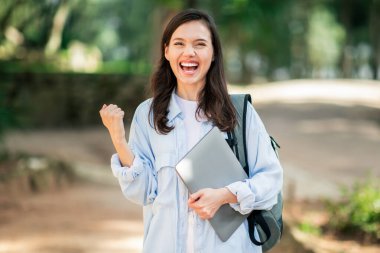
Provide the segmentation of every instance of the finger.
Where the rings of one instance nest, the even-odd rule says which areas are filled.
[[[118,114],[118,112],[120,108],[119,108],[115,106],[111,107],[110,107],[106,109],[106,111],[107,115],[112,116],[114,116],[117,112]]]
[[[190,197],[192,196],[189,196],[188,203],[189,205],[194,203],[195,201],[196,200]]]
[[[115,109],[116,107],[117,109],[117,106],[113,104],[111,104],[107,106],[106,111],[110,112],[111,111]]]
[[[197,204],[196,200],[192,199],[189,195],[188,204],[188,206],[193,209],[195,210],[199,208],[198,203]]]
[[[119,112],[123,110],[122,109],[116,106],[116,107],[110,110],[111,111],[109,112],[114,114]]]
[[[118,113],[121,109],[119,108],[112,108],[114,109],[110,109],[109,113],[110,115],[114,115]]]
[[[102,114],[107,106],[105,105],[107,104],[103,104],[102,108],[99,110],[99,113]]]
[[[188,203],[189,207],[190,207],[195,210],[199,212],[202,210],[203,206],[198,203],[200,202],[194,201],[192,202],[189,204]]]
[[[124,117],[124,113],[125,112],[121,111],[116,114],[115,115],[120,118],[123,118]]]
[[[198,216],[203,220],[207,220],[208,218],[208,216],[204,214],[202,214]]]
[[[194,193],[190,195],[190,200],[191,198],[194,203],[196,201],[199,200],[199,198],[203,195],[203,191],[201,190],[199,191]]]
[[[115,116],[116,117],[120,118],[124,116],[124,112],[120,109],[121,110],[114,111],[113,113]]]

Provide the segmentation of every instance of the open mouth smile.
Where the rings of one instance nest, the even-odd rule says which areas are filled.
[[[179,67],[180,65],[180,67],[186,75],[187,74],[193,74],[198,68],[199,64],[196,62],[180,62]]]

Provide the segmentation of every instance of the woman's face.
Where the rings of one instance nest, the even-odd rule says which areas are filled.
[[[179,26],[174,32],[169,43],[165,48],[165,57],[170,63],[171,68],[176,77],[178,86],[186,86],[191,85],[195,88],[201,89],[206,82],[206,76],[211,64],[213,60],[213,50],[211,34],[207,26],[201,21],[190,21]]]

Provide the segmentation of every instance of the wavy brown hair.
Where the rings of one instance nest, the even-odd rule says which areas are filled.
[[[165,48],[169,43],[172,35],[179,26],[190,21],[202,21],[208,28],[211,34],[214,53],[214,59],[211,64],[206,77],[206,84],[198,95],[198,103],[197,114],[203,111],[206,117],[210,120],[222,131],[232,131],[237,122],[235,110],[228,93],[224,72],[222,50],[219,37],[217,33],[216,26],[212,18],[207,14],[201,11],[193,9],[189,9],[179,13],[170,20],[163,33],[161,44],[161,54],[157,68],[152,77],[151,82],[151,90],[153,94],[153,100],[149,111],[153,113],[153,117],[154,127],[156,131],[162,134],[166,134],[173,130],[175,126],[169,126],[167,116],[171,95],[177,84],[176,78],[170,66],[170,62],[165,59]]]

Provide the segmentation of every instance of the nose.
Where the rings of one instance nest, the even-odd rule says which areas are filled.
[[[195,56],[196,52],[194,48],[192,47],[194,46],[189,45],[185,47],[183,55],[184,54],[186,56]]]

